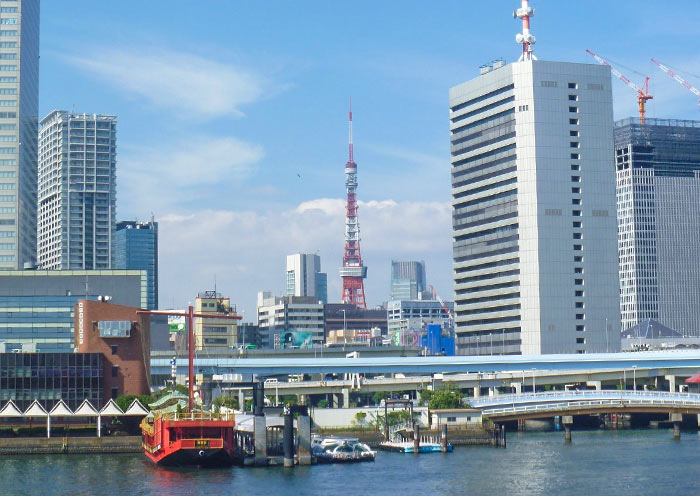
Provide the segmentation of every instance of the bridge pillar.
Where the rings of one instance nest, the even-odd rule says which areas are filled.
[[[573,423],[573,416],[566,415],[561,417],[562,424],[564,425],[565,433],[565,443],[571,443],[571,427]]]
[[[594,389],[598,391],[602,390],[602,381],[587,381],[586,384],[588,386],[592,386],[596,388]]]
[[[680,429],[680,425],[682,421],[682,414],[680,413],[672,413],[670,416],[673,423],[673,435],[674,439],[680,439],[681,435]]]
[[[669,391],[671,392],[675,392],[676,390],[676,376],[672,375],[666,375],[665,378],[669,383]]]
[[[521,394],[522,392],[522,383],[518,382],[514,382],[510,383],[511,388],[514,388],[515,390],[515,394]]]
[[[298,394],[300,395],[297,395],[299,405],[306,405],[307,403],[307,396],[303,394]]]
[[[343,408],[348,408],[350,403],[349,402],[349,389],[347,388],[343,388],[342,390],[342,394]]]
[[[473,391],[473,397],[475,398],[479,398],[481,395],[481,388],[480,384],[478,384],[474,386]]]
[[[489,390],[489,397],[499,396],[499,392],[497,388],[495,387],[490,387]]]
[[[700,429],[700,414],[698,414],[697,417],[697,424]]]
[[[311,452],[310,448],[311,444],[311,423],[309,415],[302,415],[300,414],[297,419],[298,439],[298,448],[297,452],[299,465],[311,465]]]

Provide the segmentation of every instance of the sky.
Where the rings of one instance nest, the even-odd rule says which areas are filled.
[[[391,260],[425,260],[428,281],[446,301],[453,298],[452,275],[448,88],[478,76],[479,66],[496,58],[516,61],[521,49],[514,39],[522,24],[511,17],[518,0],[340,2],[132,0],[99,3],[92,0],[44,0],[41,17],[40,119],[54,109],[117,115],[117,220],[155,218],[159,223],[159,287],[161,308],[180,308],[193,301],[198,292],[215,288],[234,303],[247,321],[255,321],[256,292],[264,290],[283,295],[286,254],[317,253],[328,276],[329,302],[340,300],[341,282],[338,273],[344,246],[344,165],[347,160],[347,110],[352,96],[362,254],[369,273],[365,283],[368,307],[388,300]],[[696,1],[587,1],[535,0],[531,31],[538,38],[533,50],[540,60],[596,63],[584,50],[588,48],[609,60],[636,84],[651,76],[647,117],[698,119],[697,98],[658,69],[649,59],[653,57],[682,72],[692,84],[700,84],[700,54],[694,50],[700,30]],[[613,85],[615,119],[636,116],[636,93],[617,80]]]

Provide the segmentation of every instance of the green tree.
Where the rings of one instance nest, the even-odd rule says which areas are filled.
[[[222,406],[231,409],[238,409],[238,399],[233,397],[225,396],[219,396],[212,401],[212,406],[214,411],[218,412]]]
[[[436,390],[434,390],[428,401],[428,405],[431,410],[442,409],[448,409],[463,408],[466,406],[461,402],[462,397],[461,392],[452,384],[443,384]]]

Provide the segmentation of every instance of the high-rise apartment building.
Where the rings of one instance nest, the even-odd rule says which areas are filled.
[[[617,184],[617,200],[619,267],[621,290],[620,306],[623,331],[649,319],[657,320],[666,326],[687,335],[700,335],[700,194],[700,121],[646,119],[645,125],[641,125],[638,119],[632,118],[616,122],[614,131]]]
[[[327,274],[321,272],[321,267],[320,256],[313,254],[300,254],[288,255],[286,259],[286,296],[306,296],[315,297],[318,301],[327,302]]]
[[[153,221],[148,222],[128,221],[121,221],[116,224],[116,230],[114,238],[114,251],[113,264],[115,269],[146,270],[148,279],[148,309],[158,309],[158,223]]]
[[[21,269],[25,263],[36,263],[37,220],[37,150],[39,62],[39,25],[40,9],[39,0],[24,0],[4,1],[0,2],[0,270]]]
[[[613,153],[613,121],[610,67],[574,63],[539,61],[530,54],[534,39],[528,31],[518,37],[525,50],[521,61],[506,65],[499,61],[483,68],[481,76],[450,89],[450,108],[456,344],[458,354],[478,354],[479,343],[494,342],[492,353],[527,354],[604,352],[619,350],[619,289],[616,243],[616,218],[614,180],[609,160]],[[518,17],[527,17],[526,10],[517,10]]]
[[[94,114],[77,114],[64,111],[53,111],[41,121],[39,151],[38,264],[45,269],[108,269],[112,267],[112,255],[115,229],[116,181],[116,116]]]
[[[423,293],[427,290],[425,270],[425,263],[422,261],[392,261],[391,270],[391,281],[390,294],[391,300],[416,300],[421,298]]]

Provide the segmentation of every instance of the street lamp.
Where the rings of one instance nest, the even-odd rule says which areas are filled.
[[[343,351],[345,348],[345,344],[347,339],[346,332],[346,311],[345,309],[341,309],[341,311],[343,314]]]
[[[476,337],[477,343],[477,355],[480,355],[480,337],[478,336]]]

